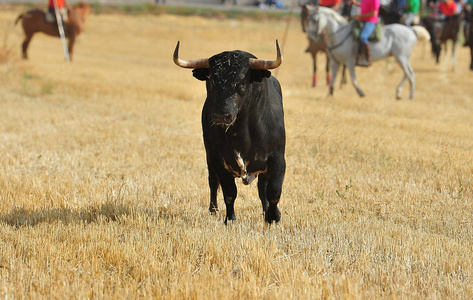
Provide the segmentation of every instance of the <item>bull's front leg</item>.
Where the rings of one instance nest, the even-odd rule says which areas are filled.
[[[224,223],[227,224],[227,220],[236,220],[234,209],[234,203],[237,196],[237,190],[236,185],[234,179],[232,175],[225,171],[226,172],[219,176],[223,194],[224,200],[226,207],[226,215]]]
[[[272,157],[268,161],[267,181],[266,194],[266,198],[268,201],[268,208],[265,213],[265,218],[266,222],[271,223],[274,221],[279,223],[281,216],[281,214],[277,206],[281,195],[285,172],[286,166],[285,158],[283,152]]]
[[[218,209],[217,198],[217,194],[219,185],[220,185],[217,177],[214,171],[209,168],[209,174],[208,178],[210,190],[210,201],[209,210],[211,214],[215,214],[215,213]]]

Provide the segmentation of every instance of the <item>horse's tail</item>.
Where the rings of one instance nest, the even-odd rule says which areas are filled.
[[[23,18],[23,14],[20,14],[15,21],[14,25],[15,23],[15,25],[19,23],[17,22],[21,21],[19,20]]]
[[[412,28],[414,31],[419,41],[429,41],[431,38],[429,33],[426,28],[425,28],[422,26],[412,26]]]

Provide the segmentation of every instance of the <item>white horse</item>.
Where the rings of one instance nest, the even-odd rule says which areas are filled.
[[[309,38],[315,36],[320,35],[325,29],[325,35],[327,39],[327,49],[331,57],[332,76],[330,84],[330,95],[333,95],[333,88],[339,66],[344,64],[349,70],[352,82],[361,98],[365,95],[360,88],[356,79],[355,68],[357,57],[357,47],[360,41],[354,41],[352,35],[352,23],[347,21],[340,15],[331,9],[323,7],[314,7],[310,11],[308,32]],[[397,88],[396,93],[396,98],[400,99],[403,84],[407,78],[410,83],[410,99],[414,99],[415,79],[414,71],[410,64],[409,59],[417,40],[430,40],[430,36],[426,29],[420,26],[409,27],[398,24],[391,24],[383,27],[381,40],[378,42],[370,42],[371,56],[372,62],[383,59],[390,55],[394,56],[404,72],[404,76]]]

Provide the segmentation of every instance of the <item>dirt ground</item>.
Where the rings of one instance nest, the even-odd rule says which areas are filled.
[[[329,97],[323,67],[319,67],[319,86],[311,88],[311,59],[304,51],[308,44],[297,19],[292,19],[285,41],[286,20],[212,19],[192,16],[158,15],[91,14],[76,44],[72,63],[64,62],[61,40],[37,34],[30,45],[28,62],[20,59],[21,27],[12,25],[20,10],[0,9],[0,298],[140,298],[243,299],[394,298],[473,298],[473,250],[473,82],[468,49],[459,47],[456,70],[452,71],[448,53],[436,66],[426,43],[417,45],[411,59],[416,76],[416,99],[408,100],[408,84],[404,87],[402,100],[395,101],[395,89],[403,75],[393,59],[376,63],[369,69],[357,69],[358,80],[367,97],[359,98],[351,84],[341,87],[337,81],[334,97]],[[225,50],[244,49],[263,59],[275,59],[275,39],[282,43],[284,59],[282,66],[272,72],[282,84],[287,135],[287,170],[280,206],[282,218],[278,225],[265,226],[255,184],[244,186],[239,180],[235,222],[224,226],[225,206],[219,194],[220,210],[215,217],[208,213],[209,193],[199,114],[205,99],[205,84],[192,77],[192,71],[176,67],[171,59],[176,43],[181,42],[181,58],[208,57]]]

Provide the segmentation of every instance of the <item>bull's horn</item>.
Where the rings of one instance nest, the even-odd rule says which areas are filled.
[[[174,63],[178,66],[184,68],[194,68],[192,69],[199,68],[209,68],[209,60],[208,58],[200,59],[196,59],[184,60],[180,59],[178,54],[180,42],[178,41],[174,52],[173,59]]]
[[[282,56],[280,48],[278,42],[278,40],[276,40],[276,44],[277,56],[276,60],[272,61],[266,60],[256,59],[250,58],[250,62],[249,60],[251,70],[252,69],[264,69],[268,70],[270,69],[274,69],[280,66],[282,62]]]

